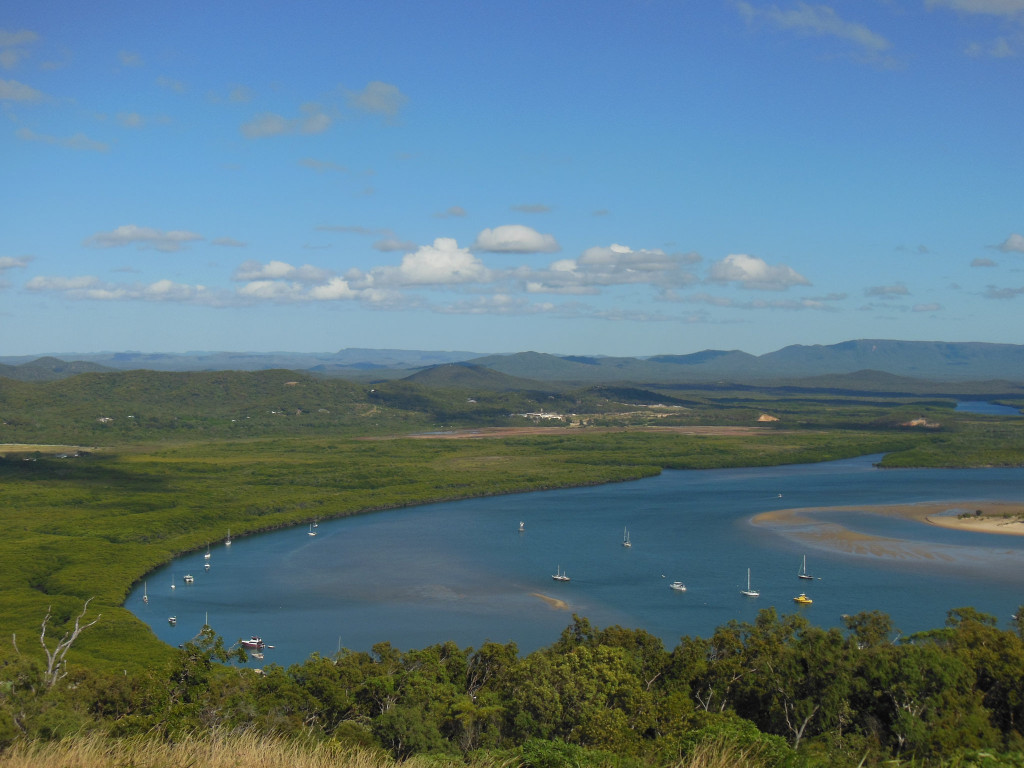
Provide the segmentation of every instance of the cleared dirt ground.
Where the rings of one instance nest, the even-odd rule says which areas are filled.
[[[669,427],[558,427],[527,426],[523,427],[503,427],[481,428],[400,435],[395,435],[385,438],[368,438],[372,439],[393,439],[399,437],[429,439],[455,439],[498,438],[531,435],[562,435],[586,433],[590,434],[628,432],[673,433],[677,434],[734,436],[762,434],[770,430],[764,427],[752,426],[691,426]]]

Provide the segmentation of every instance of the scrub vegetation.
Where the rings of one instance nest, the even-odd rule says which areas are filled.
[[[960,608],[943,629],[897,643],[886,616],[851,617],[847,632],[825,631],[767,611],[754,625],[723,626],[712,639],[686,638],[671,651],[641,630],[593,627],[579,617],[555,646],[521,657],[513,645],[462,650],[449,644],[402,654],[384,643],[369,654],[348,652],[261,674],[228,665],[223,641],[208,631],[182,649],[167,647],[121,605],[131,588],[155,567],[213,540],[322,519],[449,499],[629,480],[676,469],[788,464],[879,454],[883,466],[1024,466],[1024,419],[960,414],[946,395],[800,389],[593,387],[576,390],[470,390],[404,381],[367,385],[282,371],[172,374],[137,371],[83,374],[45,384],[0,380],[0,512],[4,530],[0,550],[0,765],[219,765],[215,753],[253,744],[266,755],[303,754],[263,764],[367,764],[582,765],[837,765],[913,759],[919,765],[971,765],[973,750],[988,750],[1006,765],[1021,765],[1024,650],[1019,633],[997,630],[992,619]],[[527,426],[531,432],[483,438],[486,428]],[[456,429],[476,438],[450,439]]]

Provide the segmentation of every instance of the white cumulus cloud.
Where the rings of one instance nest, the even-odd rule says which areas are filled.
[[[148,284],[121,284],[105,282],[94,276],[60,277],[37,276],[26,283],[26,289],[31,291],[59,293],[70,299],[101,301],[120,301],[129,300],[213,304],[215,300],[204,286],[175,283],[169,280],[161,280]]]
[[[121,247],[134,244],[143,247],[151,248],[163,252],[175,252],[181,250],[187,243],[204,239],[202,235],[186,231],[165,231],[133,225],[122,225],[109,232],[101,232],[85,240],[83,244],[87,246],[104,248]]]
[[[438,238],[430,245],[420,246],[415,252],[406,253],[398,267],[381,267],[373,270],[367,275],[370,285],[442,285],[486,282],[492,279],[492,272],[466,248],[460,248],[453,238]]]
[[[43,93],[29,86],[14,80],[6,80],[0,79],[0,100],[16,101],[23,102],[38,102],[45,98]]]
[[[712,263],[709,272],[709,281],[717,283],[736,283],[745,289],[768,290],[784,290],[796,285],[811,285],[809,280],[784,264],[770,265],[762,259],[746,254],[732,254],[719,261]]]
[[[265,264],[255,260],[249,260],[242,263],[235,271],[232,279],[239,282],[262,281],[290,281],[307,284],[318,284],[330,279],[331,275],[327,270],[309,265],[297,267],[279,260],[273,260]]]
[[[329,280],[324,284],[313,287],[309,293],[311,299],[318,300],[345,300],[358,298],[358,292],[352,289],[348,282],[342,278],[334,277]]]
[[[530,227],[523,225],[503,225],[490,229],[485,229],[479,233],[473,246],[475,250],[510,253],[531,253],[556,252],[561,249],[553,235],[540,233]]]
[[[28,55],[26,47],[36,42],[39,38],[38,34],[30,30],[11,31],[0,29],[0,67],[7,69],[14,69],[22,59]]]
[[[864,292],[866,296],[900,296],[909,295],[909,291],[906,285],[902,283],[894,283],[896,284],[874,286],[867,288]]]
[[[77,133],[69,137],[59,137],[38,133],[23,127],[15,133],[20,140],[31,141],[57,146],[79,151],[107,152],[110,146],[104,142],[94,140],[81,133]]]
[[[25,257],[0,257],[0,273],[9,269],[21,268],[25,268],[34,258],[27,256]]]
[[[274,113],[266,113],[259,115],[241,126],[242,133],[248,138],[260,138],[279,135],[296,134],[318,134],[327,130],[330,126],[332,121],[330,116],[322,109],[321,105],[314,103],[308,103],[301,106],[302,116],[294,119],[290,119]]]
[[[370,81],[362,91],[346,93],[349,104],[358,110],[374,114],[379,114],[389,118],[395,118],[409,99],[397,86],[379,81]]]
[[[937,6],[949,8],[964,13],[1012,17],[1019,15],[1024,15],[1024,0],[926,0],[926,7],[933,8]]]
[[[573,294],[596,293],[603,287],[632,284],[647,284],[661,287],[688,285],[697,281],[697,277],[684,267],[701,260],[696,253],[669,254],[659,249],[635,249],[619,244],[587,248],[578,259],[562,259],[551,263],[547,270],[533,270],[525,268],[512,271],[512,276],[520,280],[529,293],[569,293]]]
[[[846,40],[871,51],[878,52],[890,48],[891,44],[885,37],[874,32],[864,24],[842,18],[832,7],[824,5],[816,5],[800,2],[790,9],[781,9],[775,5],[764,7],[756,7],[746,2],[740,2],[736,5],[744,17],[749,21],[762,18],[780,28],[818,36],[828,36]]]
[[[1013,252],[1024,253],[1024,238],[1021,234],[1013,233],[1001,244],[995,247],[1002,252]]]

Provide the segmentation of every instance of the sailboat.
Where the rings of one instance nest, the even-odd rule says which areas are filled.
[[[813,580],[814,577],[807,572],[806,560],[806,556],[803,556],[802,566],[798,574],[798,578],[808,580]]]
[[[566,582],[570,581],[570,577],[569,577],[562,571],[559,564],[556,574],[552,575],[552,579],[557,581]]]
[[[308,532],[308,536],[316,536],[317,532],[313,530],[313,525],[311,522]]]
[[[211,554],[209,542],[208,543],[208,549],[207,553],[205,553],[204,557],[205,559],[209,559],[211,558]]]
[[[172,574],[171,588],[173,591],[176,587],[176,585],[174,579],[174,575]]]
[[[624,528],[623,541],[622,546],[627,548],[631,547],[631,543],[628,530],[627,528]]]
[[[759,591],[753,590],[751,587],[751,581],[750,570],[748,567],[747,572],[747,586],[745,590],[741,590],[741,594],[751,597],[759,597]]]
[[[230,527],[228,530],[227,537],[224,542],[225,546],[230,546],[232,543],[230,531]]]
[[[147,583],[144,580],[144,590],[143,601],[144,603],[148,603]]]

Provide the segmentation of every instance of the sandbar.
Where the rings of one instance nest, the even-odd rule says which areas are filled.
[[[865,512],[914,520],[945,528],[1006,535],[1024,535],[1024,503],[1001,501],[972,502],[968,501],[930,502],[906,504],[846,506],[836,506],[775,510],[755,515],[753,522],[759,525],[805,525],[818,523],[814,518],[815,513],[844,512]]]
[[[531,595],[542,600],[551,607],[560,610],[569,610],[569,606],[565,601],[535,592]]]
[[[903,504],[815,507],[774,510],[758,514],[751,519],[755,525],[782,529],[784,534],[812,545],[854,554],[908,560],[944,561],[953,559],[948,547],[862,533],[851,530],[833,520],[822,520],[817,516],[824,513],[859,512],[898,517],[944,528],[1001,535],[1024,535],[1024,503],[1003,501],[948,501]]]

